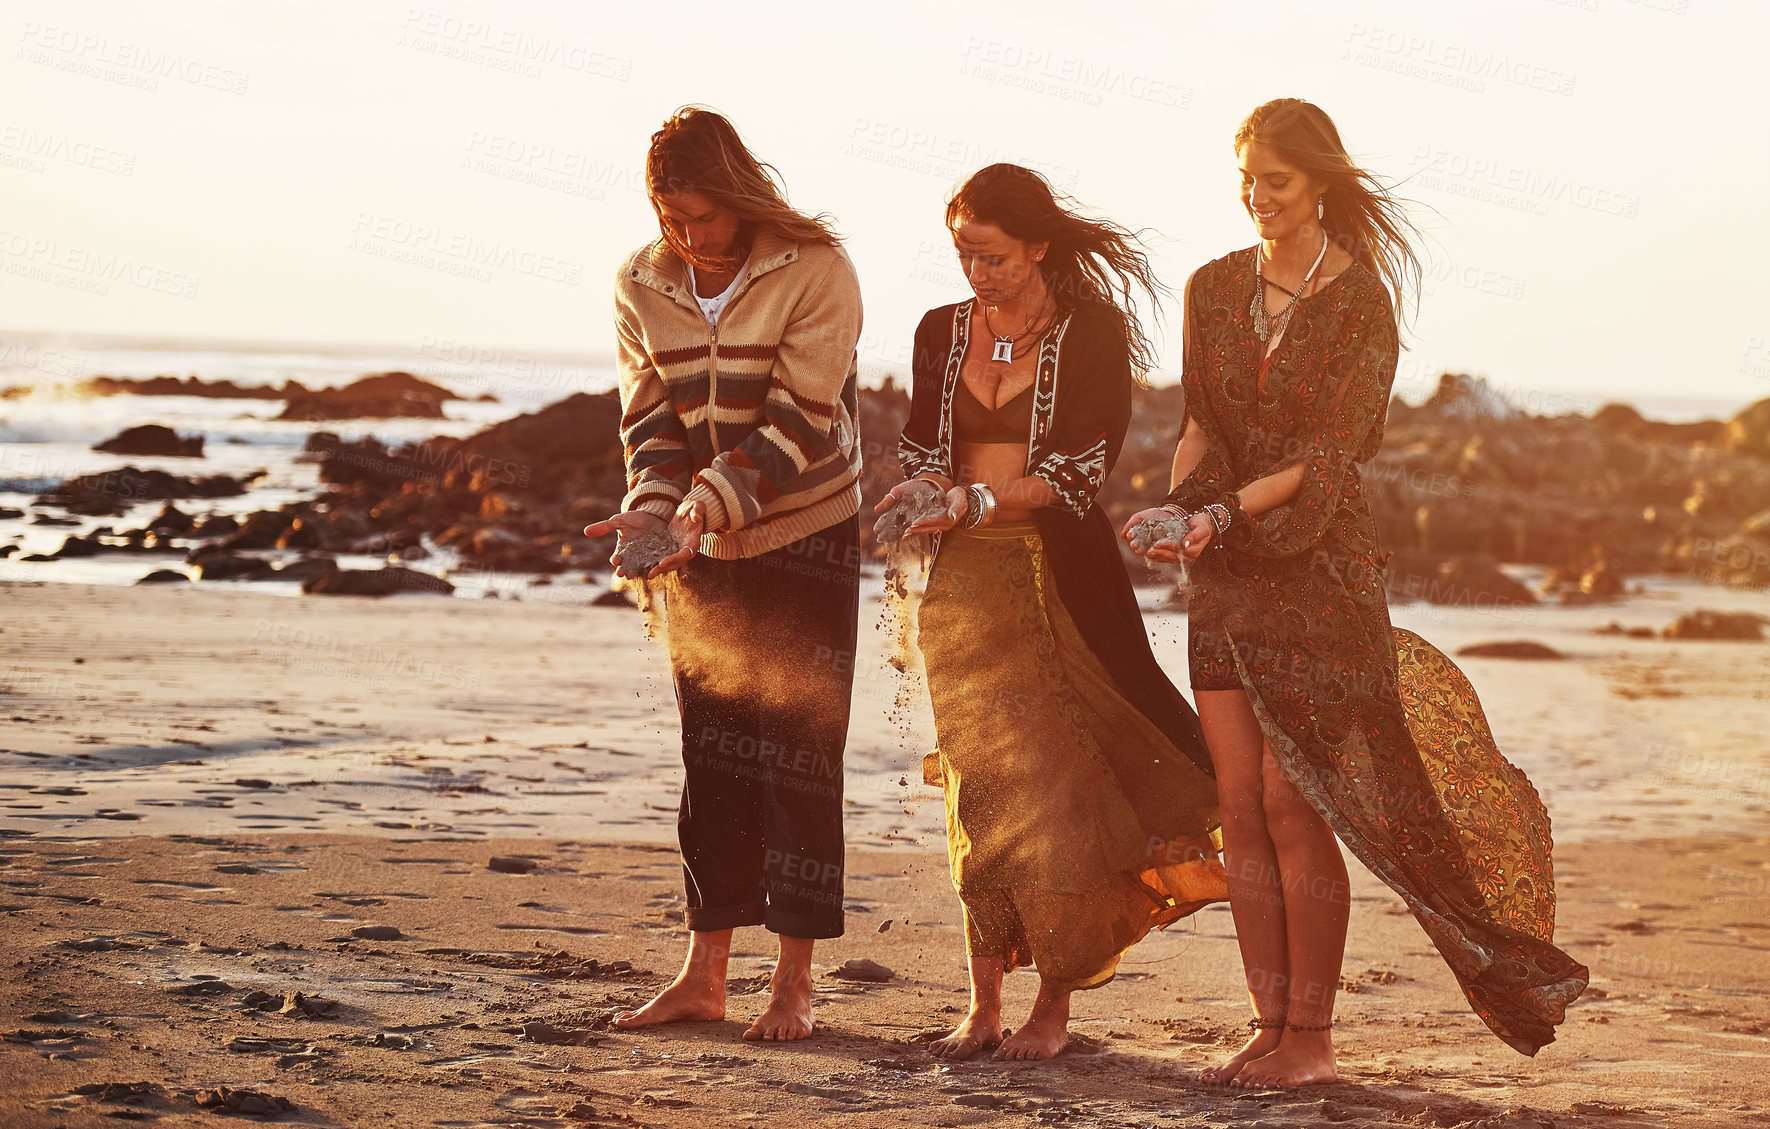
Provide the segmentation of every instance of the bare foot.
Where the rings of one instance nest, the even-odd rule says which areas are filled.
[[[1250,1088],[1277,1088],[1329,1083],[1337,1080],[1336,1061],[1331,1041],[1323,1036],[1318,1036],[1307,1041],[1287,1033],[1278,1049],[1248,1064],[1232,1081],[1231,1085]]]
[[[1236,1077],[1248,1062],[1265,1056],[1278,1049],[1284,1032],[1279,1028],[1256,1029],[1238,1053],[1223,1063],[1201,1071],[1200,1079],[1207,1084],[1226,1084]]]
[[[986,1013],[973,1009],[949,1036],[929,1043],[929,1051],[937,1057],[952,1060],[964,1060],[981,1050],[991,1049],[1001,1044],[1006,1033],[1001,1025],[999,1011]]]
[[[993,1057],[998,1060],[1035,1060],[1050,1059],[1061,1053],[1068,1046],[1069,994],[1051,995],[1043,984],[1028,1018],[1019,1030],[1008,1033]]]
[[[811,1002],[812,991],[809,974],[802,978],[781,979],[777,977],[774,984],[769,1005],[750,1028],[746,1030],[743,1037],[750,1040],[787,1041],[807,1038],[816,1027]]]
[[[725,995],[723,979],[717,985],[700,979],[685,979],[680,977],[638,1010],[617,1012],[611,1024],[618,1028],[635,1028],[664,1023],[688,1021],[718,1021],[725,1017]]]

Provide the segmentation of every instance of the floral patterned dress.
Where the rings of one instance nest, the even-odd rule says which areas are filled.
[[[1475,1011],[1504,1042],[1526,1055],[1553,1041],[1555,1026],[1588,982],[1587,969],[1553,946],[1554,896],[1549,818],[1530,780],[1499,753],[1472,686],[1451,660],[1414,633],[1392,627],[1386,608],[1385,561],[1358,467],[1379,448],[1398,355],[1396,321],[1388,293],[1374,271],[1356,263],[1299,304],[1282,339],[1269,355],[1254,334],[1249,310],[1256,283],[1253,247],[1213,261],[1195,273],[1187,293],[1188,342],[1183,380],[1187,416],[1197,421],[1210,442],[1199,467],[1167,497],[1190,511],[1221,501],[1233,511],[1230,528],[1189,567],[1189,657],[1194,689],[1244,688],[1273,753],[1295,785],[1358,858],[1406,901],[1455,974]],[[1255,517],[1240,510],[1236,489],[1301,461],[1305,471],[1294,499]]]

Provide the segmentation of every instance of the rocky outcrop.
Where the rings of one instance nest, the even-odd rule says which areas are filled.
[[[458,397],[447,389],[404,372],[390,372],[363,377],[343,387],[309,390],[288,397],[284,410],[277,418],[285,420],[322,420],[407,417],[443,419],[443,404]]]
[[[1662,630],[1663,637],[1670,639],[1705,640],[1757,641],[1763,638],[1762,628],[1767,618],[1749,613],[1725,613],[1700,609],[1680,617]]]
[[[229,475],[216,475],[193,478],[153,469],[126,466],[109,471],[81,476],[67,480],[36,498],[37,504],[62,508],[71,513],[93,516],[110,516],[125,513],[132,506],[141,502],[180,498],[208,498],[236,496],[244,493],[249,484],[265,473],[261,471],[239,478]]]
[[[335,569],[320,572],[303,582],[302,591],[307,594],[335,595],[383,596],[409,592],[449,595],[454,587],[449,581],[427,573],[396,567],[376,570],[357,570]]]
[[[92,450],[118,454],[173,457],[204,457],[204,436],[181,437],[172,428],[157,424],[145,424],[126,428],[115,436],[94,445]]]
[[[122,378],[100,375],[82,382],[81,389],[86,395],[168,395],[231,399],[287,399],[307,391],[298,381],[289,380],[279,387],[237,385],[230,380],[203,381],[193,375],[182,379],[171,376],[158,376],[147,378]]]

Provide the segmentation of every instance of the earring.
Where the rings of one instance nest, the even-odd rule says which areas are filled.
[[[1325,218],[1325,197],[1320,197],[1318,200],[1318,220]]]

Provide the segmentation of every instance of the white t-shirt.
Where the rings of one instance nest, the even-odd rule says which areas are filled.
[[[732,297],[747,275],[748,258],[728,286],[721,294],[710,298],[699,296],[693,263],[688,264],[689,280],[689,287],[709,324],[715,326],[723,309]]]

